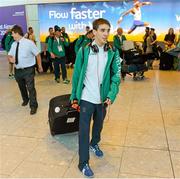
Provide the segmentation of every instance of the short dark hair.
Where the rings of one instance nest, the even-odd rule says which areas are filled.
[[[21,36],[25,35],[24,34],[23,31],[21,27],[17,25],[14,25],[11,31],[15,33],[17,33]]]
[[[57,25],[54,26],[54,31],[56,32],[57,31],[61,31],[60,27]]]
[[[155,29],[153,28],[151,28],[151,31],[155,31]]]
[[[49,27],[49,31],[54,29],[53,28],[53,27]]]
[[[30,30],[34,28],[30,27],[27,29]]]
[[[87,32],[86,35],[91,34],[89,33],[93,33],[93,30],[91,30]]]
[[[100,18],[93,21],[93,29],[96,30],[98,29],[99,25],[106,24],[110,27],[111,27],[111,26],[108,20],[107,20],[103,18]]]

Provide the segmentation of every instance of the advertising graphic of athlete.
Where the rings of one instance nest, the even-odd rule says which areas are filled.
[[[141,7],[145,5],[150,5],[153,3],[149,2],[140,2],[137,0],[133,0],[134,3],[132,8],[124,12],[120,17],[118,21],[118,24],[120,24],[123,19],[123,17],[131,13],[133,14],[134,18],[133,24],[129,31],[128,30],[128,34],[132,33],[137,27],[148,26],[149,26],[149,23],[145,22],[142,21],[141,18],[142,20],[141,13]]]

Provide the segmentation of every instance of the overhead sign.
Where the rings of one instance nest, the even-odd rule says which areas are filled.
[[[85,33],[85,27],[89,25],[92,29],[92,23],[95,19],[100,18],[104,18],[108,20],[111,24],[111,31],[110,40],[112,37],[116,32],[117,27],[123,27],[124,32],[128,39],[137,40],[142,40],[144,33],[144,27],[138,27],[130,34],[126,34],[133,26],[135,18],[139,18],[138,17],[130,13],[124,16],[122,22],[119,24],[117,23],[120,17],[126,12],[130,9],[134,7],[133,1],[125,1],[103,2],[89,2],[73,3],[51,4],[47,4],[39,5],[39,13],[40,29],[40,33],[41,41],[43,41],[48,34],[48,28],[57,25],[62,26],[66,28],[66,32],[69,34],[71,39],[75,39],[79,35]],[[139,19],[143,22],[149,23],[149,26],[155,28],[157,35],[159,35],[159,40],[162,40],[170,27],[177,29],[180,27],[180,0],[170,0],[172,1],[164,0],[151,0],[149,4],[140,7],[141,13]],[[145,2],[144,0],[139,2]]]
[[[25,6],[10,6],[8,7],[0,7],[0,13],[1,11],[0,20],[0,42],[7,29],[13,28],[12,27],[17,24],[21,26],[24,32],[28,31],[27,30],[26,16],[25,11]],[[0,50],[2,50],[1,48]]]

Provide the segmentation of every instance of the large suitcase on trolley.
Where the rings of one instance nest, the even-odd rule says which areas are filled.
[[[142,55],[135,49],[129,49],[131,50],[123,51],[124,56],[124,60],[125,60],[127,65],[134,64],[143,64],[144,63],[144,59]]]
[[[48,115],[49,119],[49,123],[51,135],[61,134],[73,132],[78,131],[79,127],[79,113],[76,109],[72,108],[69,100],[70,96],[70,94],[68,94],[66,95],[58,96],[51,99],[49,103],[49,110]]]
[[[123,64],[122,67],[122,72],[127,73],[142,72],[148,71],[148,69],[146,65],[147,64],[134,64],[126,65],[128,64]]]

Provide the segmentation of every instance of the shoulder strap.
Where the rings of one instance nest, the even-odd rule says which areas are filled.
[[[84,58],[85,56],[84,55],[85,47],[89,46],[90,43],[84,46],[82,46],[82,65],[84,62]],[[90,50],[89,48],[89,52],[90,54]]]
[[[84,47],[82,47],[82,65],[84,62]]]
[[[79,38],[81,38],[81,40],[79,44],[79,46],[80,48],[82,43],[83,43],[85,36],[83,35]]]

